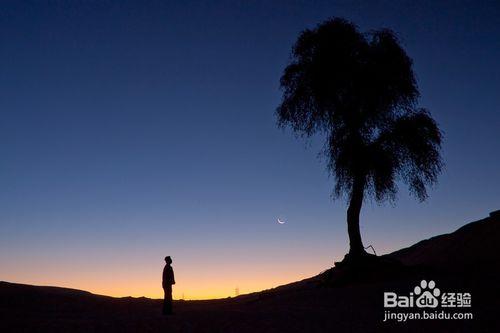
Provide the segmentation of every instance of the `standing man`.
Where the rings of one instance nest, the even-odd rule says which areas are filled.
[[[163,313],[164,315],[168,315],[172,314],[172,287],[175,283],[174,274],[173,269],[171,265],[172,264],[172,260],[170,256],[166,256],[165,259],[166,264],[163,270],[162,282],[162,286],[164,290],[164,294]]]

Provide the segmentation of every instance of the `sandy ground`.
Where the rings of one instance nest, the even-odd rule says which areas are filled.
[[[95,295],[82,291],[51,287],[40,287],[0,282],[0,332],[238,332],[405,332],[500,332],[500,327],[497,312],[500,308],[500,251],[494,251],[496,245],[500,243],[500,221],[496,219],[486,219],[465,226],[454,233],[433,238],[389,255],[407,264],[406,268],[397,272],[392,268],[375,268],[371,271],[356,275],[345,275],[341,269],[334,269],[327,280],[324,275],[263,292],[220,300],[174,302],[174,315],[166,317],[161,315],[161,301],[144,298],[115,298]],[[407,295],[421,279],[434,280],[442,289],[472,293],[472,308],[458,310],[473,312],[474,320],[425,320],[405,322],[384,322],[383,291],[397,291]]]

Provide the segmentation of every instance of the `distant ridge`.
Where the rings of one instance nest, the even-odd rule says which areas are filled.
[[[451,272],[469,271],[472,269],[481,271],[487,269],[490,273],[493,268],[500,273],[500,265],[494,263],[500,263],[500,209],[490,213],[488,217],[465,225],[451,233],[436,236],[420,241],[413,245],[383,256],[396,259],[409,266],[420,265]],[[27,294],[34,293],[56,296],[115,297],[94,294],[82,290],[52,286],[38,286],[14,283],[0,280],[0,296],[6,296],[10,294]],[[299,287],[316,278],[312,277],[274,288],[283,290]]]
[[[316,276],[268,290],[226,299],[198,301],[174,301],[174,317],[164,318],[161,314],[161,300],[127,297],[117,298],[92,294],[86,291],[67,288],[35,286],[0,281],[0,332],[166,332],[172,333],[191,332],[236,332],[240,333],[273,332],[413,332],[500,332],[497,312],[500,307],[500,250],[500,218],[497,210],[484,219],[467,224],[451,233],[433,237],[382,257],[396,259],[404,264],[401,268],[402,274],[395,274],[373,267],[372,277],[356,281],[347,279],[347,283],[327,285],[325,278],[330,273],[342,276],[336,268],[330,269]],[[471,292],[474,320],[415,321],[410,323],[383,323],[382,294],[388,290],[400,290],[406,293],[423,278],[435,280],[442,290]]]
[[[476,272],[486,270],[490,272],[493,268],[499,273],[500,253],[500,211],[491,212],[489,217],[467,224],[463,226],[454,232],[433,237],[429,239],[421,241],[407,248],[399,250],[387,255],[388,256],[399,260],[408,265],[423,265],[451,272]]]

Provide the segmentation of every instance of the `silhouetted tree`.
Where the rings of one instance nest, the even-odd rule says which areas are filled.
[[[359,226],[359,217],[364,197],[371,196],[378,202],[394,198],[397,191],[397,181],[401,180],[409,185],[410,192],[422,201],[427,197],[426,187],[436,182],[442,166],[440,154],[442,134],[428,111],[417,106],[419,93],[412,67],[412,61],[403,49],[394,33],[389,30],[382,30],[360,33],[354,23],[338,18],[325,21],[312,30],[303,31],[293,47],[290,63],[285,69],[280,81],[283,94],[282,101],[277,109],[278,123],[280,127],[290,126],[298,135],[308,137],[316,133],[324,134],[326,138],[324,152],[328,158],[327,168],[335,178],[334,198],[345,196],[348,200],[347,221],[350,244],[349,258],[358,258],[366,253],[361,238]]]

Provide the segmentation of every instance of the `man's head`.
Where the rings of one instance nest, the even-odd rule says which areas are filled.
[[[165,258],[165,262],[170,265],[172,262],[172,260],[170,256],[166,256]]]

